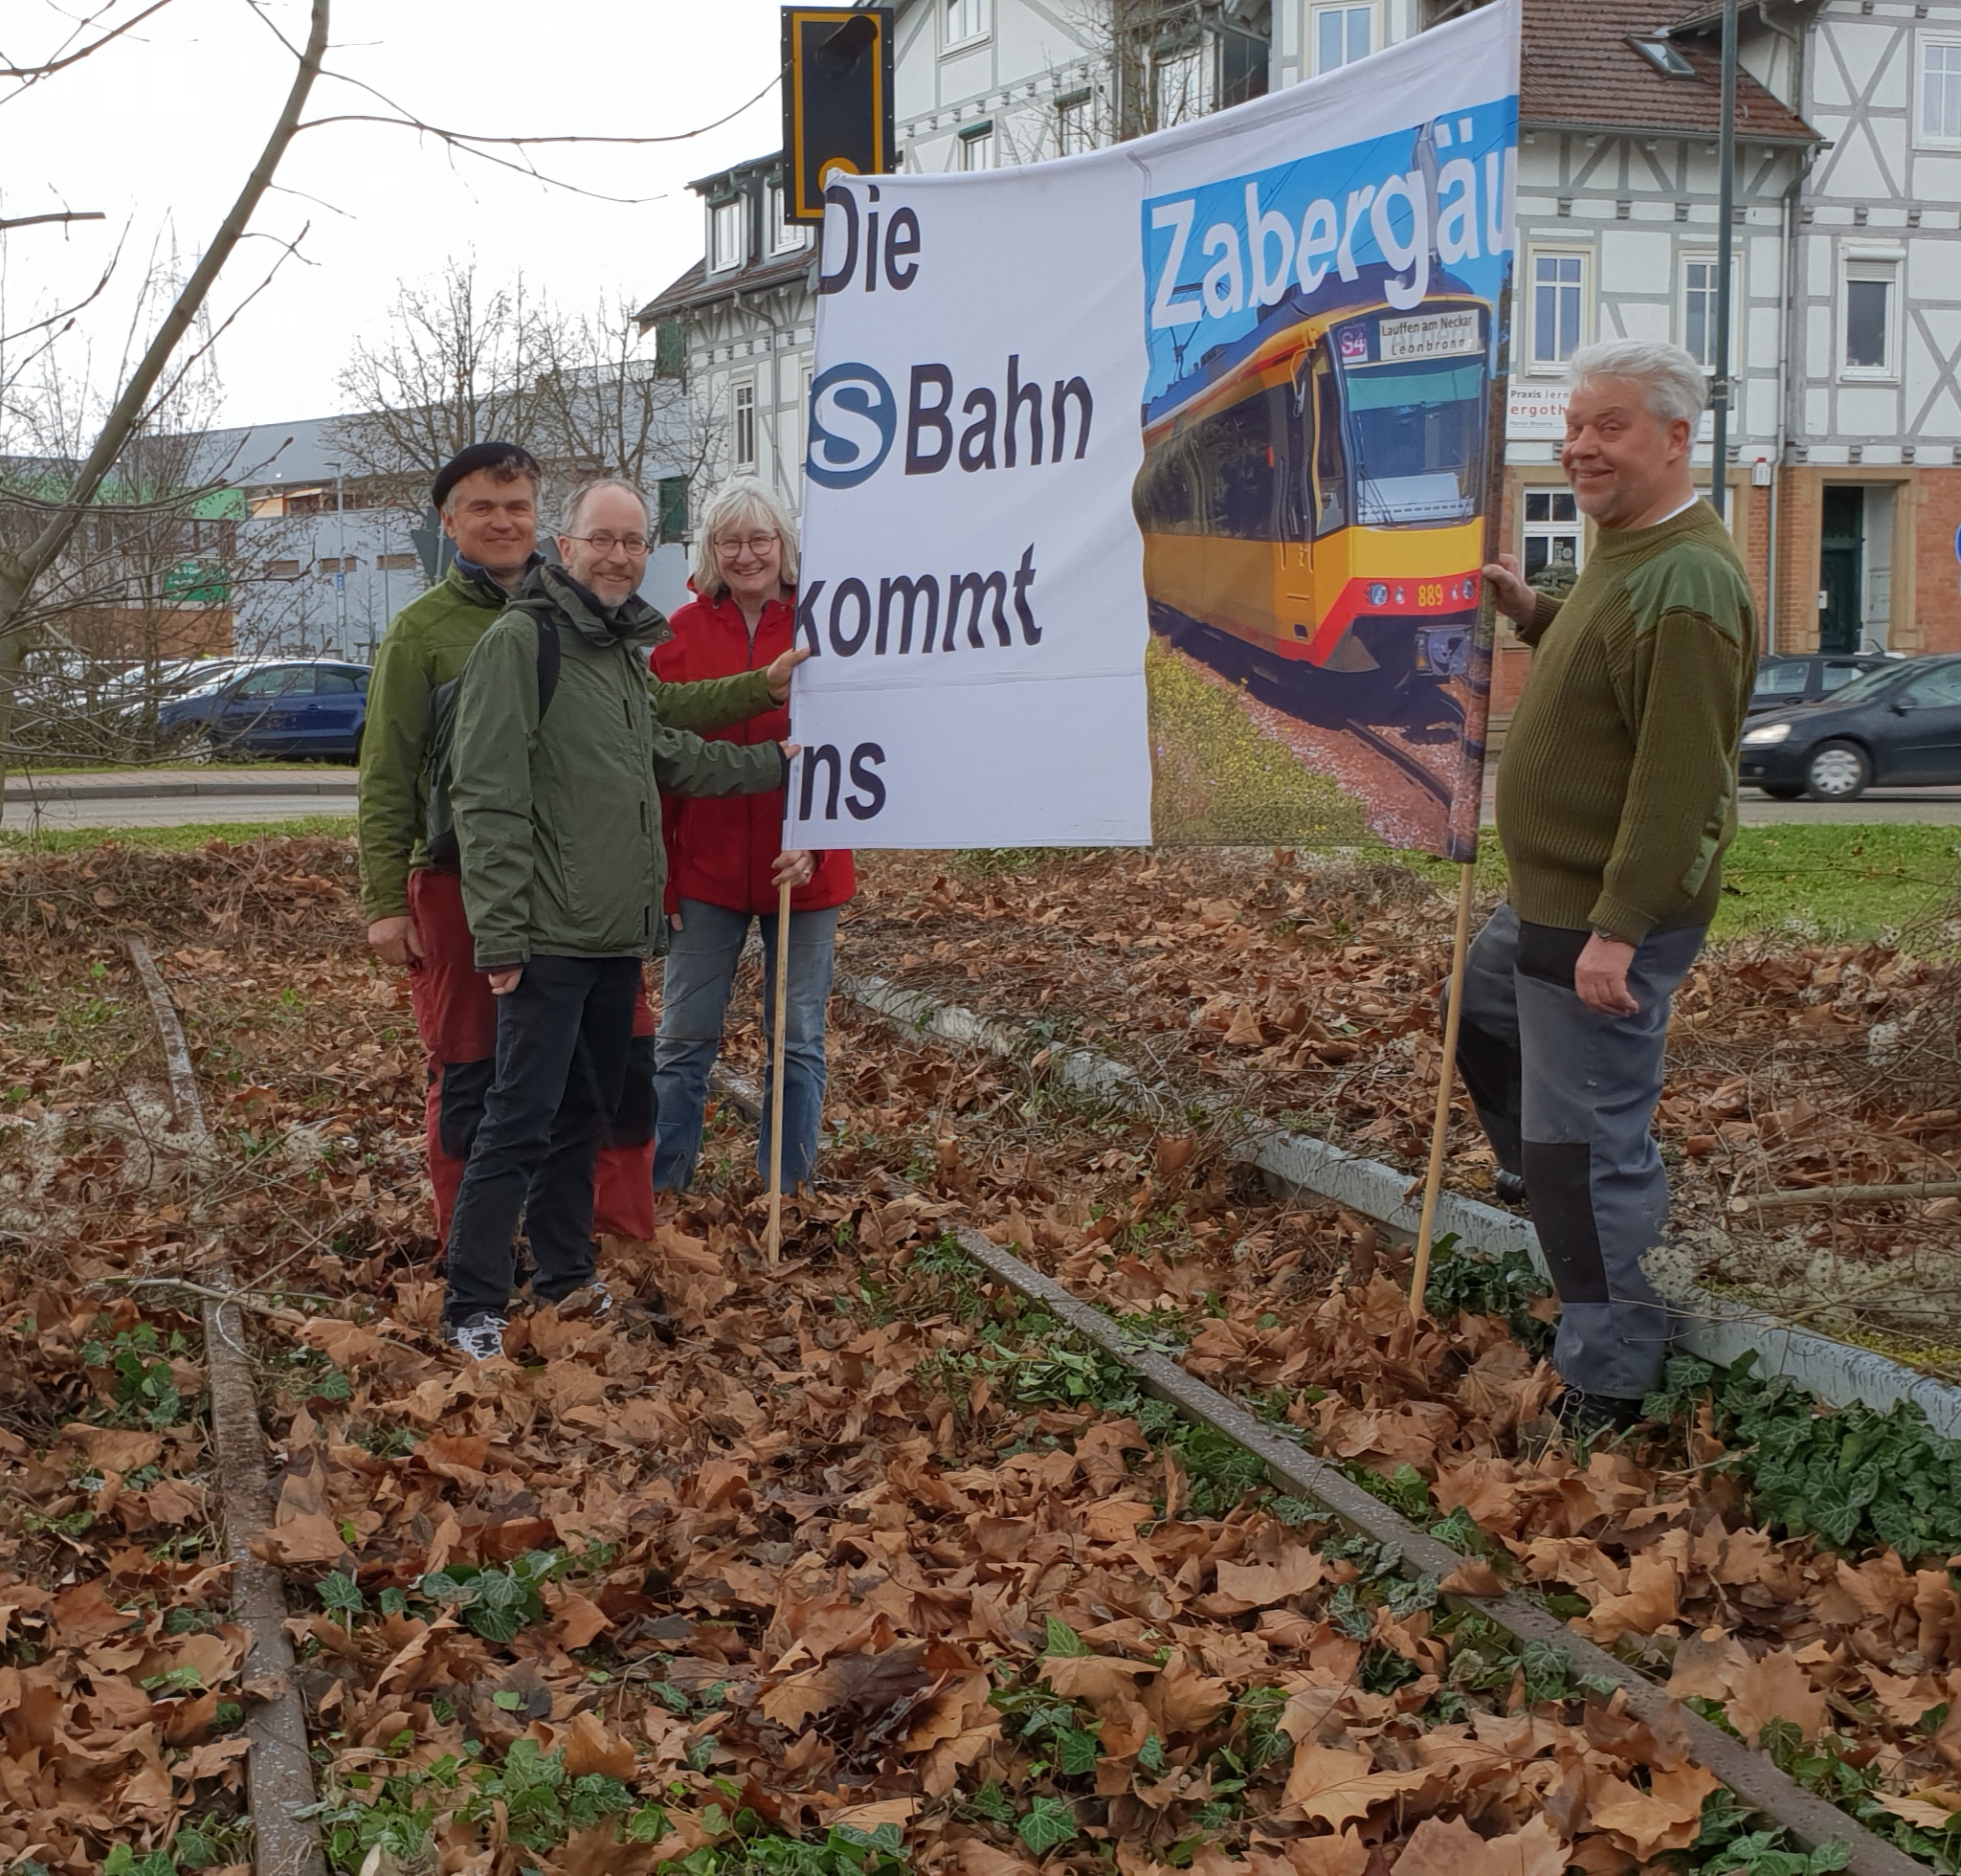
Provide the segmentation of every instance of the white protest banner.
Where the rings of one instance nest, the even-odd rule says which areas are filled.
[[[805,492],[799,636],[816,654],[796,678],[792,733],[806,747],[790,793],[786,840],[793,846],[951,847],[1297,839],[1340,827],[1461,858],[1474,842],[1490,659],[1477,627],[1491,467],[1503,447],[1502,335],[1511,267],[1517,130],[1518,0],[1504,0],[1336,73],[1180,128],[1074,159],[975,175],[840,177],[828,191]]]

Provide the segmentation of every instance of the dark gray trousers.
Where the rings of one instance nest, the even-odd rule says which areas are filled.
[[[1553,1361],[1568,1385],[1591,1394],[1638,1398],[1658,1384],[1669,1344],[1670,1317],[1641,1267],[1640,1258],[1666,1235],[1667,1180],[1650,1126],[1661,1090],[1670,1002],[1702,948],[1705,927],[1653,933],[1636,951],[1628,985],[1641,1008],[1635,1016],[1604,1016],[1582,1004],[1573,987],[1574,967],[1589,933],[1521,923],[1508,904],[1498,908],[1472,944],[1467,972],[1458,1061],[1501,1166],[1524,1175],[1539,1240],[1562,1304]]]
[[[580,958],[534,954],[512,992],[499,998],[495,1077],[459,1186],[447,1241],[444,1323],[454,1325],[509,1306],[513,1281],[513,1239],[522,1215],[536,1267],[532,1287],[539,1299],[557,1302],[593,1280],[593,1179],[609,1118],[620,1108],[632,1048],[634,1014],[642,977],[638,957]]]

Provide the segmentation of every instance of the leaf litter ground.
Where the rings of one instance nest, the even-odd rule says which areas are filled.
[[[784,1267],[764,1267],[737,1117],[719,1114],[705,1195],[650,1246],[610,1246],[611,1275],[666,1297],[668,1338],[541,1312],[522,1319],[508,1360],[471,1370],[441,1351],[419,1169],[420,1071],[399,982],[359,959],[347,849],[320,840],[20,861],[8,886],[0,1451],[7,1552],[0,1589],[0,1840],[19,1867],[149,1875],[243,1863],[241,1636],[226,1623],[191,1284],[224,1260],[259,1292],[251,1330],[280,1493],[268,1552],[286,1569],[335,1867],[498,1871],[863,1872],[1199,1868],[1210,1875],[1831,1867],[1753,1828],[1684,1750],[1395,1566],[1268,1489],[1240,1449],[1183,1427],[1041,1314],[989,1288],[944,1238],[956,1212],[1053,1268],[1476,1555],[1464,1587],[1513,1577],[1938,1867],[1952,1867],[1961,1798],[1961,1604],[1941,1555],[1853,1540],[1830,1552],[1787,1492],[1772,1522],[1728,1409],[1684,1375],[1676,1425],[1609,1453],[1548,1446],[1542,1304],[1473,1275],[1418,1333],[1369,1228],[1239,1189],[1213,1144],[1060,1106],[1021,1069],[920,1048],[841,1015],[834,1049],[835,1185],[801,1212]],[[111,919],[146,931],[185,1015],[216,1142],[202,1163],[178,1150],[138,989],[110,938]]]

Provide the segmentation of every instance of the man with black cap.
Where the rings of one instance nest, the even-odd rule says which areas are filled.
[[[457,554],[445,577],[396,614],[376,656],[360,754],[358,839],[368,942],[380,959],[408,967],[415,1023],[428,1059],[424,1134],[439,1240],[447,1238],[455,1198],[493,1078],[497,1027],[496,1000],[474,963],[458,874],[433,864],[423,840],[432,697],[457,678],[477,642],[542,556],[536,549],[541,467],[530,454],[515,444],[486,440],[461,450],[436,474],[430,495]],[[614,1119],[595,1175],[594,1231],[642,1240],[652,1235],[651,1015],[642,996],[635,1016],[635,1047],[647,1058],[628,1078],[626,1101]],[[655,688],[654,711],[664,724],[697,730],[722,727],[783,704],[794,657],[731,679]]]

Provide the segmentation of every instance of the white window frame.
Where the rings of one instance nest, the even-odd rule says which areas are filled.
[[[998,148],[996,125],[990,121],[961,132],[958,139],[957,167],[961,173],[973,173],[994,169],[997,166]]]
[[[1715,250],[1681,249],[1677,255],[1676,319],[1679,343],[1687,350],[1689,332],[1688,310],[1689,295],[1688,270],[1692,264],[1707,264],[1713,269],[1720,269],[1720,256]],[[1739,346],[1741,309],[1745,303],[1743,257],[1740,252],[1733,258],[1730,302],[1729,360],[1732,377],[1740,376],[1742,363]],[[1710,291],[1709,327],[1712,343],[1712,356],[1703,364],[1705,372],[1714,372],[1713,343],[1717,285],[1712,272]]]
[[[1961,149],[1961,125],[1955,134],[1950,135],[1929,129],[1926,107],[1928,54],[1935,49],[1953,56],[1954,64],[1950,75],[1961,83],[1961,38],[1939,34],[1921,34],[1917,40],[1911,110],[1913,145],[1917,147],[1934,149]]]
[[[798,442],[797,476],[801,476],[802,466],[807,459],[809,447],[809,425],[814,367],[813,354],[805,351],[800,358],[798,368],[797,437]]]
[[[1347,25],[1344,26],[1344,56],[1339,65],[1326,66],[1320,61],[1319,49],[1321,20],[1326,14],[1340,13],[1346,16],[1360,11],[1369,15],[1370,55],[1383,49],[1385,43],[1384,21],[1380,0],[1304,0],[1304,39],[1302,69],[1306,76],[1313,77],[1353,62],[1346,54]]]
[[[1057,100],[1057,155],[1063,157],[1090,152],[1097,147],[1095,113],[1096,97],[1093,88],[1082,87]]]
[[[1150,78],[1155,125],[1160,130],[1194,122],[1213,111],[1216,89],[1216,42],[1203,34],[1189,45],[1152,60]],[[1167,108],[1166,75],[1175,67],[1189,72],[1189,78],[1180,78],[1175,116]]]
[[[1903,295],[1905,254],[1901,249],[1865,249],[1851,246],[1840,250],[1838,269],[1839,302],[1837,340],[1838,377],[1842,381],[1857,384],[1884,384],[1900,382],[1903,335]],[[1889,287],[1885,325],[1885,358],[1881,366],[1854,366],[1846,359],[1850,336],[1850,285],[1856,280],[1883,279]]]
[[[780,181],[772,181],[767,186],[766,196],[770,256],[775,257],[800,252],[810,245],[810,229],[808,225],[787,220],[784,213],[786,197]]]
[[[987,41],[992,34],[992,0],[935,0],[940,25],[942,55],[965,52]]]
[[[1579,314],[1574,350],[1591,343],[1593,322],[1594,257],[1591,248],[1562,244],[1534,245],[1527,249],[1526,281],[1528,309],[1526,371],[1537,376],[1564,375],[1571,353],[1562,358],[1543,359],[1538,355],[1538,264],[1541,259],[1577,259],[1581,265],[1578,283]]]
[[[742,194],[728,198],[709,205],[708,274],[717,275],[740,270],[747,258],[747,200]],[[733,258],[724,259],[724,229],[732,230]]]
[[[753,375],[731,378],[729,386],[729,460],[732,474],[754,473],[758,467],[759,420],[757,381]]]
[[[1584,517],[1580,515],[1571,488],[1565,483],[1550,484],[1525,484],[1519,491],[1519,528],[1520,566],[1523,574],[1527,559],[1526,544],[1533,539],[1552,541],[1571,537],[1574,545],[1573,570],[1576,574],[1585,564],[1587,541]],[[1530,498],[1535,496],[1563,497],[1574,503],[1574,516],[1571,519],[1529,520],[1527,513]]]

